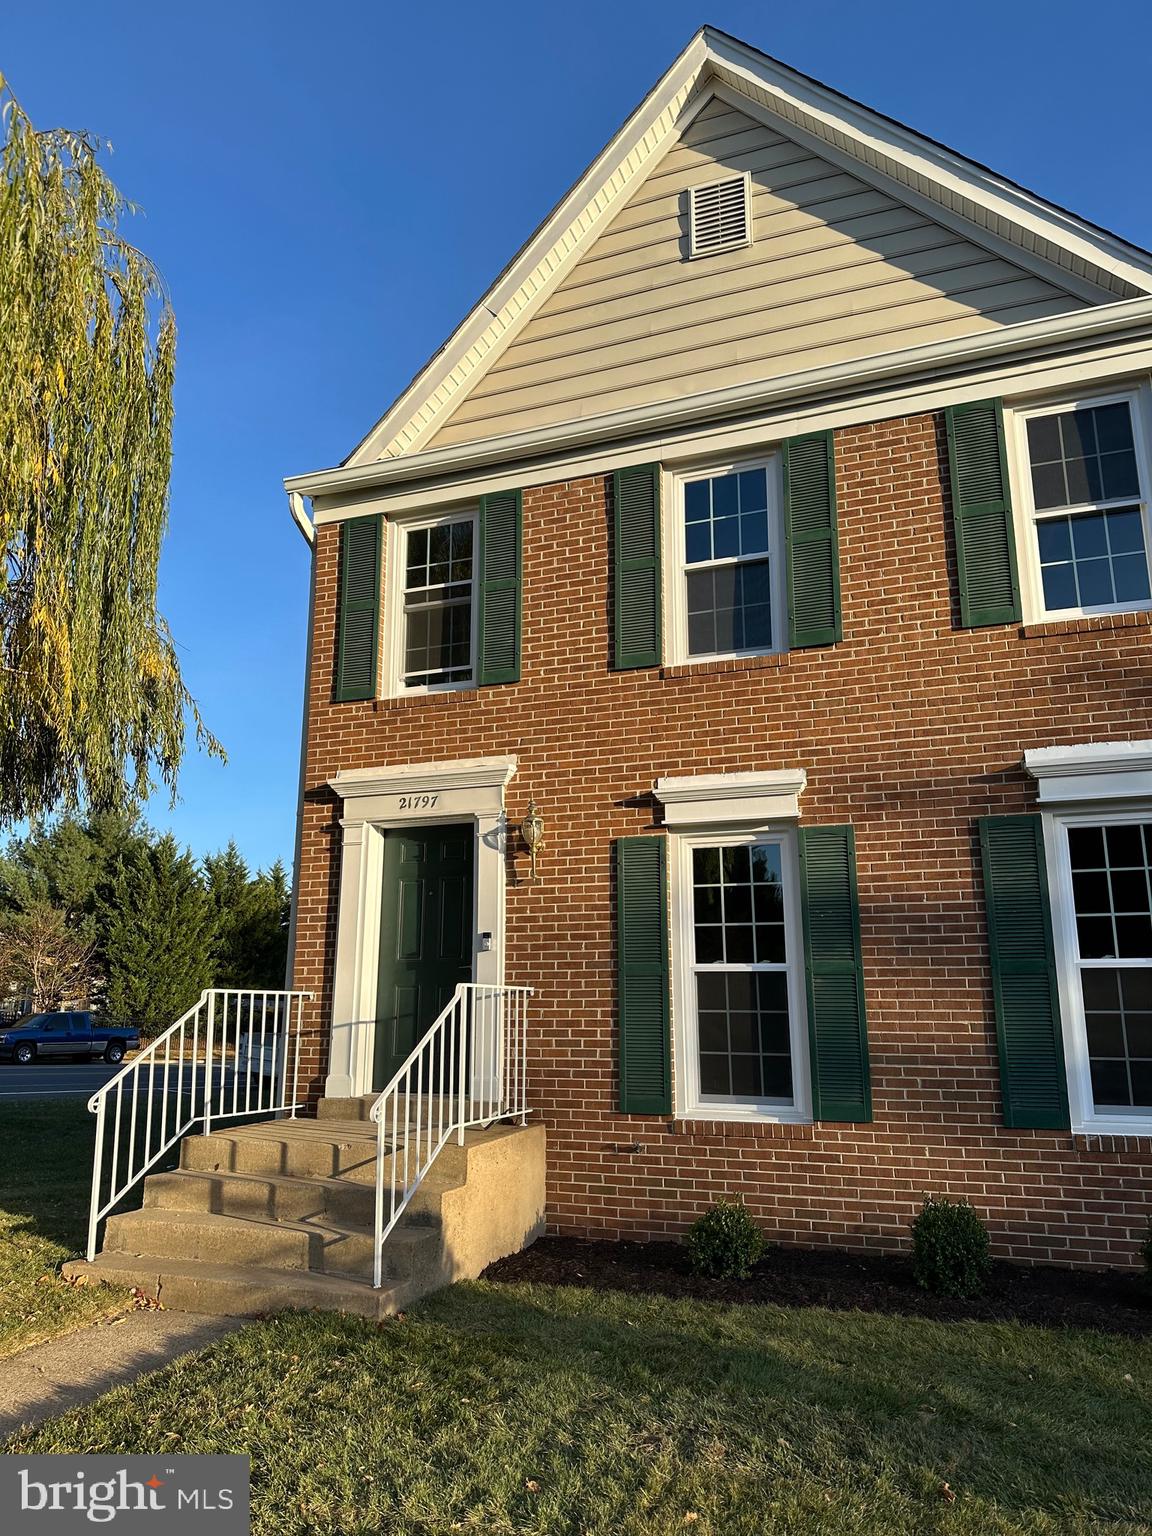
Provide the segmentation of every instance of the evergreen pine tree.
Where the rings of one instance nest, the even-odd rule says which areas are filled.
[[[202,990],[216,981],[213,972],[218,918],[213,901],[191,852],[180,850],[174,838],[168,834],[151,845],[135,845],[122,856],[107,891],[99,903],[107,965],[106,1012],[116,1022],[137,1024],[150,1035],[168,1026],[197,1000]]]
[[[131,846],[150,840],[154,835],[134,813],[101,813],[82,820],[63,815],[46,826],[37,826],[25,837],[11,840],[0,860],[0,911],[28,914],[50,908],[60,911],[66,924],[103,949],[96,913],[98,891],[107,883],[118,860]]]
[[[286,870],[278,859],[267,872],[260,871],[249,886],[244,929],[244,949],[247,959],[248,985],[283,987],[287,960],[287,947],[291,892]]]
[[[217,930],[214,975],[214,983],[219,986],[234,987],[245,985],[244,945],[243,940],[244,916],[251,873],[233,840],[223,852],[206,856],[203,865],[208,891],[216,917]]]
[[[217,917],[218,931],[215,976],[216,985],[233,987],[274,988],[281,986],[286,962],[290,891],[285,869],[278,860],[268,872],[258,871],[253,877],[233,841],[223,852],[204,858],[205,875]]]

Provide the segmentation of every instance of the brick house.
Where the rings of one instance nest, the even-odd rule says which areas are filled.
[[[547,1129],[547,1219],[553,1231],[626,1237],[677,1234],[716,1198],[738,1191],[774,1241],[896,1249],[925,1192],[967,1196],[988,1221],[998,1253],[1025,1261],[1130,1265],[1152,1210],[1152,590],[1149,583],[1152,256],[729,36],[705,28],[690,44],[463,323],[343,465],[286,481],[313,558],[292,983],[313,993],[304,1055],[314,1094],[338,1098],[380,1090],[461,981],[531,984],[528,1102]],[[542,824],[534,880],[524,830],[530,806]]]

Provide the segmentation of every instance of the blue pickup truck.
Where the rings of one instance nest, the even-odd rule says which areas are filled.
[[[20,1064],[29,1064],[39,1059],[56,1060],[67,1058],[99,1059],[112,1064],[120,1063],[128,1051],[140,1047],[139,1031],[130,1027],[107,1026],[95,1023],[90,1012],[60,1011],[31,1015],[10,1025],[0,1025],[0,1061],[10,1060]]]

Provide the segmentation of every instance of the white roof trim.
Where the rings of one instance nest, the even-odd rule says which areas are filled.
[[[1152,291],[1152,259],[1125,241],[1052,204],[978,164],[814,80],[800,75],[734,38],[706,30],[714,66],[722,78],[770,110],[908,186],[994,230],[999,220],[1014,226],[1017,242],[1032,250],[1051,243],[1047,259],[1059,265],[1081,262],[1141,291]],[[1036,245],[1019,237],[1031,236]]]
[[[995,234],[1087,281],[1124,297],[1152,292],[1152,259],[1126,243],[966,159],[726,35],[706,26],[701,30],[480,302],[346,461],[348,468],[413,452],[459,402],[463,392],[531,314],[686,121],[708,98],[703,90],[690,102],[694,90],[708,77],[717,77],[746,97],[873,168]]]
[[[439,421],[449,403],[455,404],[461,387],[538,305],[544,292],[586,246],[607,215],[618,207],[669,139],[707,58],[703,33],[697,35],[479,303],[346,461],[349,466],[410,451]]]
[[[1024,754],[1023,767],[1038,783],[1040,805],[1092,805],[1103,801],[1152,799],[1152,741],[1143,740],[1028,749]]]

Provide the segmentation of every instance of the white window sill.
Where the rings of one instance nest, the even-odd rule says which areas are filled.
[[[1072,1134],[1080,1136],[1119,1136],[1152,1138],[1152,1112],[1143,1115],[1121,1116],[1092,1116],[1072,1125]]]
[[[807,1125],[813,1123],[810,1115],[798,1109],[777,1105],[736,1105],[717,1103],[713,1104],[699,1104],[676,1112],[675,1118],[680,1121],[691,1122],[716,1122],[720,1121],[753,1124],[774,1124]]]
[[[787,653],[785,648],[773,647],[768,649],[689,655],[678,655],[670,659],[667,664],[679,667],[706,667],[729,663],[747,663],[782,657]]]
[[[1025,622],[1032,623],[1050,623],[1069,622],[1083,619],[1102,618],[1152,611],[1152,603],[1146,600],[1133,603],[1111,606],[1100,606],[1047,611],[1040,611]]]
[[[478,685],[474,682],[466,682],[420,687],[404,688],[382,695],[383,701],[393,703],[432,699],[449,695],[470,693],[476,691]]]

